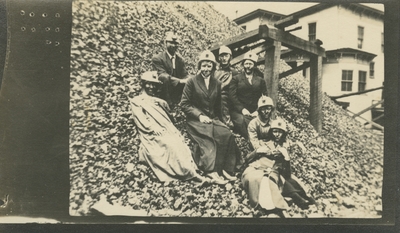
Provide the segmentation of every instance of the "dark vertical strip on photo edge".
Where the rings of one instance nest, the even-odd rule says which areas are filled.
[[[7,23],[6,4],[6,0],[0,0],[0,91],[1,89],[1,85],[3,76],[5,60],[6,55],[7,37]]]
[[[398,132],[400,127],[399,118],[399,64],[399,20],[398,11],[400,6],[399,1],[387,1],[385,4],[384,44],[385,48],[385,78],[384,89],[385,111],[385,116],[384,149],[385,153],[384,160],[384,178],[382,194],[383,206],[383,218],[386,223],[395,223],[392,221],[396,221],[396,210],[397,212],[397,216],[399,216],[399,180],[395,177],[399,175],[398,171],[396,175],[396,164],[399,169],[400,160],[398,158],[398,147],[400,140]]]
[[[69,156],[68,149],[69,127],[69,95],[70,59],[72,12],[72,2],[68,0],[33,0],[29,1],[19,0],[1,1],[2,4],[6,3],[7,29],[7,60],[4,71],[0,96],[0,197],[1,201],[8,195],[8,205],[0,210],[0,216],[8,215],[17,216],[43,217],[57,219],[68,216],[69,182]]]

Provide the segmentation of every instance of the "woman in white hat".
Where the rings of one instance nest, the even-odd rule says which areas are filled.
[[[187,122],[187,131],[195,143],[194,150],[194,159],[200,169],[204,171],[215,183],[222,184],[237,179],[234,175],[237,165],[242,163],[241,156],[233,135],[227,126],[222,122],[221,99],[221,84],[214,76],[214,72],[216,68],[216,62],[213,53],[209,51],[205,51],[200,54],[198,62],[198,72],[196,76],[189,79],[184,89],[181,102],[182,111],[186,114]]]
[[[229,47],[224,45],[219,48],[219,57],[218,55],[219,68],[215,72],[215,78],[222,83],[222,100],[223,104],[222,108],[223,114],[223,122],[232,130],[234,126],[231,120],[230,113],[229,109],[233,107],[230,106],[232,105],[229,99],[229,85],[231,81],[233,76],[237,75],[239,73],[235,69],[231,67],[230,61],[232,60],[232,52]]]
[[[258,59],[258,55],[250,51],[246,53],[242,62],[243,68],[243,72],[233,77],[229,85],[229,99],[232,104],[232,108],[230,110],[231,119],[233,123],[235,132],[248,139],[248,135],[247,128],[249,123],[257,114],[257,102],[262,95],[267,95],[267,91],[266,84],[263,78],[257,75],[255,71],[256,69],[256,64]]]
[[[191,180],[202,183],[207,181],[207,178],[201,176],[196,172],[197,167],[192,158],[191,151],[185,142],[184,138],[176,127],[172,123],[172,118],[169,114],[169,106],[165,100],[155,97],[161,85],[156,71],[150,71],[142,74],[141,79],[142,89],[142,93],[132,99],[131,104],[133,118],[139,133],[140,145],[138,153],[140,161],[144,162],[149,165],[157,177],[162,182],[176,180]]]

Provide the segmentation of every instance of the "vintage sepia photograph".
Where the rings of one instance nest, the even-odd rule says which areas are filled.
[[[384,161],[385,82],[384,55],[385,50],[384,25],[385,12],[383,4],[339,2],[306,3],[290,2],[114,1],[73,0],[72,5],[72,17],[70,63],[69,120],[69,216],[125,216],[223,218],[340,218],[381,219],[383,214],[382,196]]]

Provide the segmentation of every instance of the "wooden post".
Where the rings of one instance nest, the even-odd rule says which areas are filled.
[[[279,73],[280,62],[281,48],[281,42],[273,40],[272,44],[272,48],[271,49],[266,51],[265,57],[265,61],[264,78],[266,82],[267,89],[268,95],[273,101],[275,106],[277,106],[278,93]],[[272,119],[276,118],[275,117],[275,112],[276,111],[272,112]],[[271,46],[271,42],[267,42],[266,47]]]
[[[319,134],[322,130],[322,122],[323,118],[322,111],[322,56],[311,55],[310,60],[310,112],[309,110],[310,116],[310,122]]]

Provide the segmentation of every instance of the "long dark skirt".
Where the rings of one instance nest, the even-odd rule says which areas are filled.
[[[219,173],[223,170],[230,172],[234,172],[237,164],[241,163],[241,159],[240,152],[237,146],[233,135],[227,126],[220,121],[215,119],[209,124],[201,123],[200,121],[188,119],[187,122],[187,131],[195,142],[195,146],[193,156],[197,165],[202,171],[209,172],[217,172]]]
[[[235,111],[230,111],[231,120],[232,120],[234,127],[233,131],[238,134],[247,139],[249,138],[248,133],[248,126],[249,122],[254,118],[251,117],[242,115],[242,114]]]
[[[298,178],[297,178],[293,175],[291,175],[291,178],[287,179],[285,179],[285,182],[282,191],[282,195],[285,197],[291,197],[294,193],[298,193],[301,197],[307,200],[311,199],[310,198],[306,193],[306,192],[302,185],[297,182]]]

